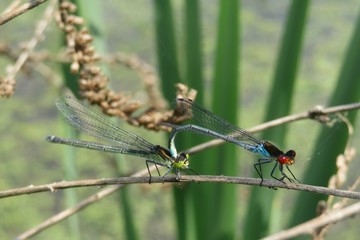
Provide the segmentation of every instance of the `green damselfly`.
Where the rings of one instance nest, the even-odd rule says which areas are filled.
[[[56,106],[65,117],[68,123],[79,130],[84,132],[94,137],[104,140],[110,144],[104,144],[87,141],[61,138],[56,136],[49,136],[45,139],[52,143],[64,144],[76,147],[108,152],[138,156],[146,159],[146,165],[150,176],[149,183],[151,182],[151,174],[149,170],[149,163],[153,163],[157,167],[159,165],[168,168],[167,172],[162,176],[164,177],[172,171],[175,173],[178,179],[180,178],[180,169],[188,169],[192,171],[189,167],[188,154],[185,152],[173,157],[169,150],[163,147],[151,143],[139,136],[123,129],[111,122],[108,117],[90,107],[86,107],[73,97],[67,96],[57,98]],[[157,170],[160,176],[158,168]]]

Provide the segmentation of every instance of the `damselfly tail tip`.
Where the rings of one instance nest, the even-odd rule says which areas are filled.
[[[54,142],[56,138],[56,136],[52,135],[50,135],[46,137],[45,140],[49,142]]]

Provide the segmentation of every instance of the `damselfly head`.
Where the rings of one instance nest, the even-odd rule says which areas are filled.
[[[183,159],[185,160],[179,160],[173,163],[176,168],[181,169],[188,169],[189,167],[189,163],[188,159]]]
[[[281,164],[290,165],[294,164],[295,160],[285,155],[281,155],[277,157],[277,161]]]
[[[189,158],[189,154],[187,153],[180,153],[179,157],[178,155],[178,160],[180,161],[187,160]]]
[[[296,152],[294,150],[290,150],[286,152],[285,155],[292,159],[294,159],[296,155]]]
[[[289,165],[291,165],[295,163],[295,160],[294,159],[296,155],[296,152],[294,150],[290,150],[284,154],[281,155],[277,157],[278,162],[282,164]]]

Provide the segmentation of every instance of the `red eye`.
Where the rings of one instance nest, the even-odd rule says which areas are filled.
[[[290,157],[286,155],[282,155],[277,158],[277,159],[280,164],[292,165],[294,162],[294,160]]]

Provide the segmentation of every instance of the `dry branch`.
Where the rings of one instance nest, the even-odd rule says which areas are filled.
[[[311,234],[315,232],[319,228],[339,221],[353,216],[360,213],[360,201],[343,209],[337,210],[320,216],[290,229],[285,230],[273,235],[263,238],[263,240],[274,240],[291,239],[297,236],[307,234]]]
[[[34,35],[30,41],[25,45],[24,49],[21,53],[17,59],[16,63],[12,66],[8,68],[9,70],[6,77],[0,79],[0,97],[7,97],[11,96],[14,92],[16,81],[16,76],[25,63],[29,58],[29,57],[34,50],[35,46],[43,39],[43,34],[45,30],[51,21],[55,8],[56,0],[52,0],[51,2],[45,11],[43,19],[39,22],[35,30]],[[34,4],[28,3],[31,5],[36,5]],[[38,0],[34,2],[39,2]],[[1,24],[1,18],[0,21]]]
[[[72,181],[64,181],[36,186],[31,186],[3,191],[0,191],[0,198],[12,197],[26,194],[30,194],[42,192],[54,192],[62,189],[82,187],[115,185],[122,184],[148,184],[149,180],[149,177],[122,177],[118,178],[114,178],[92,179]],[[186,183],[190,182],[201,183],[212,183],[235,184],[259,186],[262,179],[256,178],[235,177],[225,176],[208,176],[204,175],[194,176],[184,175],[177,181],[176,176],[162,177],[151,177],[151,184],[160,183]],[[265,179],[262,183],[263,187],[276,188],[280,188],[304,191],[327,195],[331,195],[345,198],[360,199],[360,193],[358,192],[334,189],[323,187],[303,184],[285,183],[278,181]]]
[[[32,0],[27,3],[24,4],[17,8],[11,10],[0,15],[0,25],[2,25],[13,19],[18,16],[47,1],[48,0]]]

